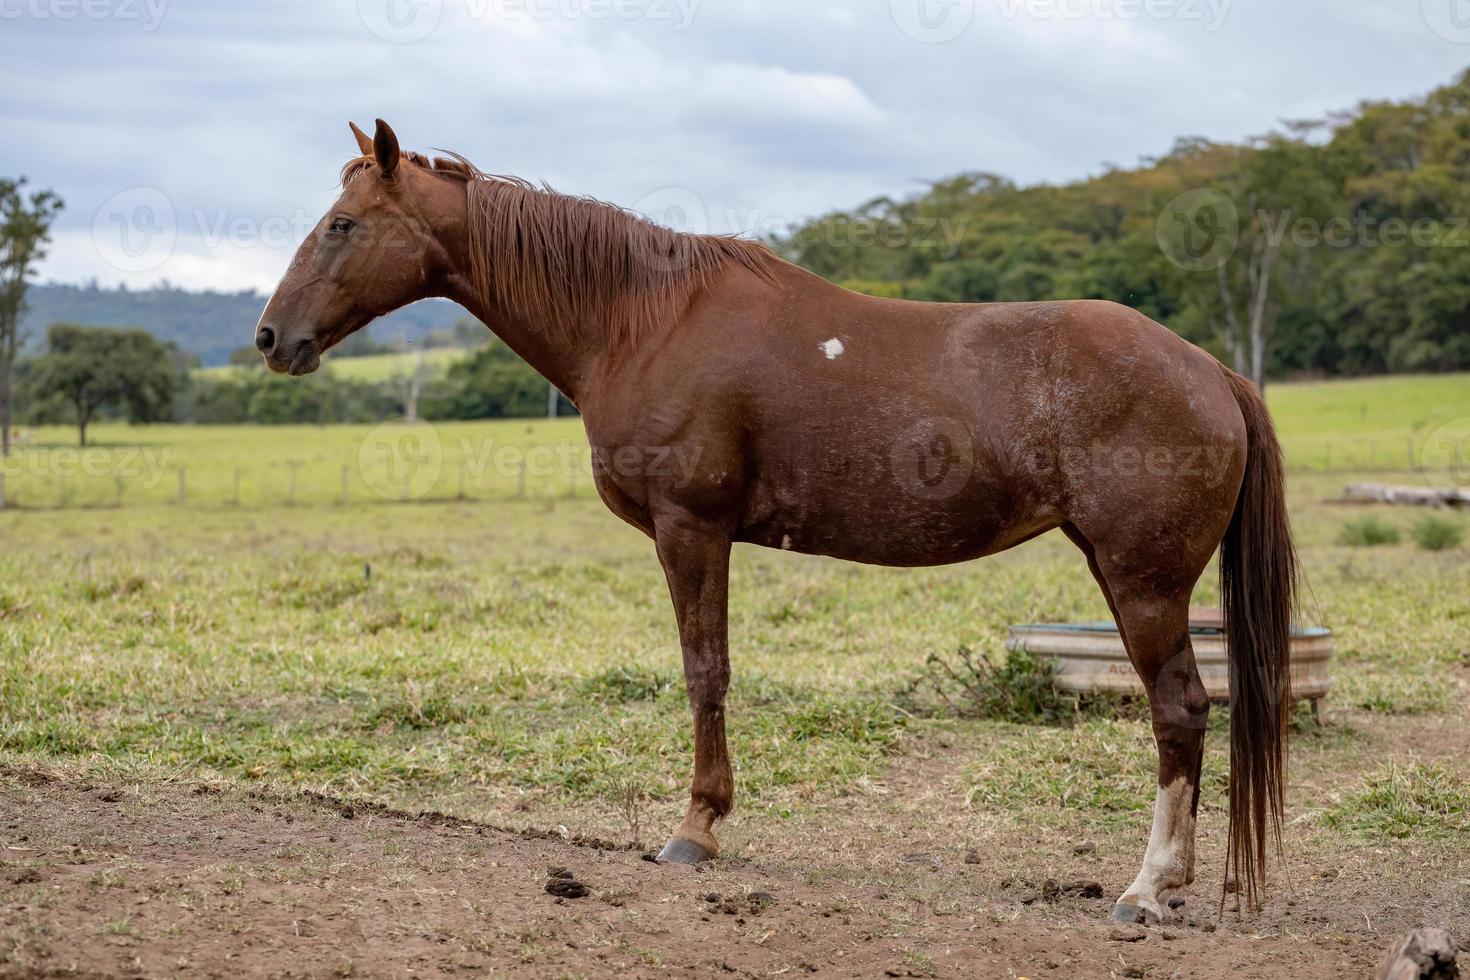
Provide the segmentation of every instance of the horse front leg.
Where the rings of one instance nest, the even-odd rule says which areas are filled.
[[[712,832],[713,824],[732,809],[734,786],[725,733],[725,699],[730,677],[727,620],[729,556],[732,542],[727,532],[683,515],[656,523],[655,536],[659,558],[664,569],[678,621],[687,691],[693,715],[695,754],[690,803],[684,819],[659,856],[662,860],[693,864],[716,857],[720,848]]]

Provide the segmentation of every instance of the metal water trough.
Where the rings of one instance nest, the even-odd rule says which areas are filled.
[[[1144,689],[1128,658],[1120,634],[1112,622],[1027,624],[1012,626],[1007,643],[1008,650],[1022,650],[1056,663],[1056,684],[1060,690],[1077,693],[1110,692],[1142,696]],[[1294,628],[1290,649],[1293,698],[1310,700],[1315,714],[1331,686],[1328,668],[1332,652],[1331,630],[1319,627]],[[1224,631],[1217,610],[1198,610],[1191,613],[1190,634],[1200,677],[1211,700],[1228,701],[1229,682]]]

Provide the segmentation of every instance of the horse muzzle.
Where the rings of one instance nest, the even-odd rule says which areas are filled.
[[[309,374],[317,370],[321,362],[320,352],[314,340],[309,338],[292,343],[283,341],[278,332],[272,327],[263,325],[258,329],[255,341],[256,346],[263,356],[266,364],[272,371],[297,376]]]

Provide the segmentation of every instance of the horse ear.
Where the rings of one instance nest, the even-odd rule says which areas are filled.
[[[378,164],[381,179],[388,180],[395,176],[400,160],[400,148],[396,136],[388,124],[381,119],[377,119],[375,135],[372,142],[372,148]]]
[[[353,134],[356,139],[360,152],[364,156],[369,156],[373,155],[373,141],[353,122],[349,121],[349,125]]]

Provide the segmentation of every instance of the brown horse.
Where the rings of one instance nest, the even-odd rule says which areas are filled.
[[[731,810],[734,787],[725,736],[728,565],[732,543],[742,542],[875,564],[914,567],[964,561],[1007,549],[1057,527],[1085,554],[1148,693],[1160,764],[1153,825],[1139,875],[1114,906],[1114,917],[1152,921],[1162,918],[1168,893],[1193,878],[1195,825],[1208,699],[1197,674],[1187,623],[1190,593],[1218,545],[1231,665],[1231,767],[1227,872],[1238,874],[1250,904],[1263,884],[1268,836],[1280,847],[1288,691],[1287,647],[1295,572],[1279,448],[1263,402],[1249,382],[1135,310],[1101,301],[955,305],[875,299],[848,291],[792,266],[752,241],[675,233],[613,207],[481,173],[462,158],[432,160],[402,151],[381,119],[372,140],[353,126],[362,155],[343,169],[343,194],[302,245],[261,318],[255,341],[272,370],[301,375],[316,369],[322,353],[380,315],[427,296],[447,297],[465,306],[571,399],[582,414],[596,462],[598,491],[610,510],[654,539],[677,615],[696,740],[691,803],[663,858],[696,863],[718,854],[713,825]]]

